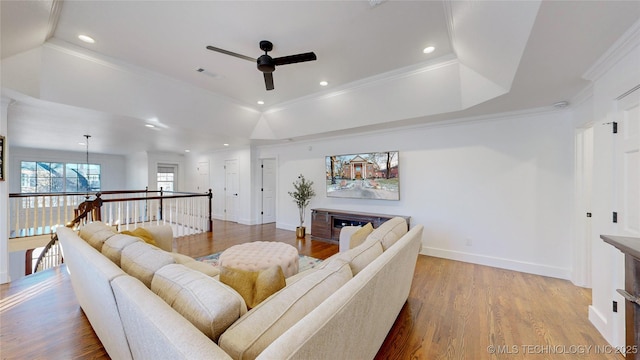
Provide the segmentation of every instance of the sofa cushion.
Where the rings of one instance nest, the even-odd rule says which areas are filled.
[[[248,311],[241,296],[231,288],[199,272],[191,270],[180,264],[170,264],[159,269],[155,274],[151,283],[151,290],[211,339],[217,341],[219,336],[235,321]]]
[[[371,223],[367,223],[366,225],[360,228],[354,233],[351,236],[351,238],[349,244],[349,249],[352,249],[363,243],[371,232],[373,231],[373,227]]]
[[[104,242],[117,233],[114,230],[110,228],[106,229],[103,229],[95,232],[85,241],[97,250],[101,252]]]
[[[198,261],[186,255],[178,253],[170,252],[169,254],[173,257],[175,263],[184,265],[189,268],[200,272],[211,277],[219,276],[220,270],[216,267],[215,267],[210,264]]]
[[[286,282],[284,274],[280,266],[276,265],[266,269],[257,271],[250,271],[222,266],[221,268],[219,280],[223,283],[228,285],[238,292],[244,299],[248,309],[253,308],[270,296],[286,286]]]
[[[136,229],[129,231],[130,230],[126,230],[119,232],[122,234],[130,235],[136,237],[140,239],[148,244],[152,245],[157,246],[153,236],[149,231],[144,228],[136,228]]]
[[[368,239],[372,238],[380,241],[382,245],[384,252],[391,246],[408,231],[407,226],[406,219],[399,217],[395,217],[385,222],[372,232],[368,237]]]
[[[102,230],[108,229],[114,232],[112,227],[102,222],[98,221],[93,221],[95,222],[88,223],[79,228],[79,235],[82,239],[86,241],[95,233]]]
[[[127,246],[122,250],[121,259],[121,268],[130,275],[135,277],[144,283],[148,287],[150,287],[154,273],[161,268],[166,265],[175,263],[173,257],[168,253],[156,247],[140,241],[131,244]]]
[[[277,293],[261,303],[239,319],[220,336],[219,344],[233,359],[253,359],[259,354],[271,343],[321,303],[352,278],[352,274],[348,263],[341,261],[333,261],[321,269],[310,273]]]
[[[102,247],[101,253],[104,255],[116,264],[116,265],[121,266],[121,254],[123,249],[127,246],[136,242],[141,242],[141,240],[135,237],[129,235],[119,234],[115,234],[105,241]]]
[[[367,266],[380,255],[383,253],[381,242],[373,238],[372,239],[368,239],[363,243],[356,247],[338,255],[336,258],[348,262],[354,276]]]

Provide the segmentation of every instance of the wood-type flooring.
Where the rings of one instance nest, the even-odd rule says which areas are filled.
[[[623,360],[623,356],[616,353],[588,320],[588,307],[591,302],[591,290],[572,285],[569,281],[419,255],[410,295],[377,355],[377,359],[592,359]],[[65,265],[0,286],[0,359],[109,359],[76,300]],[[336,244],[313,240],[308,235],[306,239],[296,239],[295,232],[275,228],[274,224],[248,226],[215,220],[213,233],[185,237],[174,240],[174,248],[177,252],[197,257],[221,251],[235,244],[260,240],[285,242],[297,247],[301,254],[324,259],[339,251]]]

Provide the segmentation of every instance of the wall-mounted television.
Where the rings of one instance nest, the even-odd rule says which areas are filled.
[[[399,200],[399,151],[385,151],[377,152],[337,155],[326,156],[326,188],[328,197],[373,199],[388,200]]]

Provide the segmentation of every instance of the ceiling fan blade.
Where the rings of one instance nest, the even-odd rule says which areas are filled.
[[[309,61],[313,61],[317,59],[316,54],[312,52],[307,52],[309,53],[305,53],[287,56],[272,59],[276,65],[284,65],[289,64]]]
[[[266,90],[273,90],[274,88],[273,77],[272,73],[263,73],[264,75],[265,84]]]
[[[240,54],[219,48],[211,46],[210,46],[205,47],[209,50],[219,52],[228,55],[254,62],[256,61],[256,58],[254,58]]]

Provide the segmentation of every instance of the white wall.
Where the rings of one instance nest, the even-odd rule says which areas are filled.
[[[469,123],[426,126],[303,143],[258,147],[256,158],[278,158],[277,227],[293,230],[297,224],[297,209],[287,192],[292,190],[292,183],[300,173],[314,181],[317,195],[311,202],[311,208],[320,207],[412,216],[412,224],[424,224],[423,250],[425,254],[562,278],[569,279],[572,265],[573,183],[573,128],[570,112],[562,111],[495,118]],[[400,150],[400,201],[327,198],[324,186],[324,158],[328,155],[386,150]],[[310,226],[310,213],[306,213],[306,225]]]
[[[126,157],[126,171],[127,175],[126,182],[126,189],[135,190],[145,189],[149,184],[149,179],[148,158],[146,152],[129,153]]]

